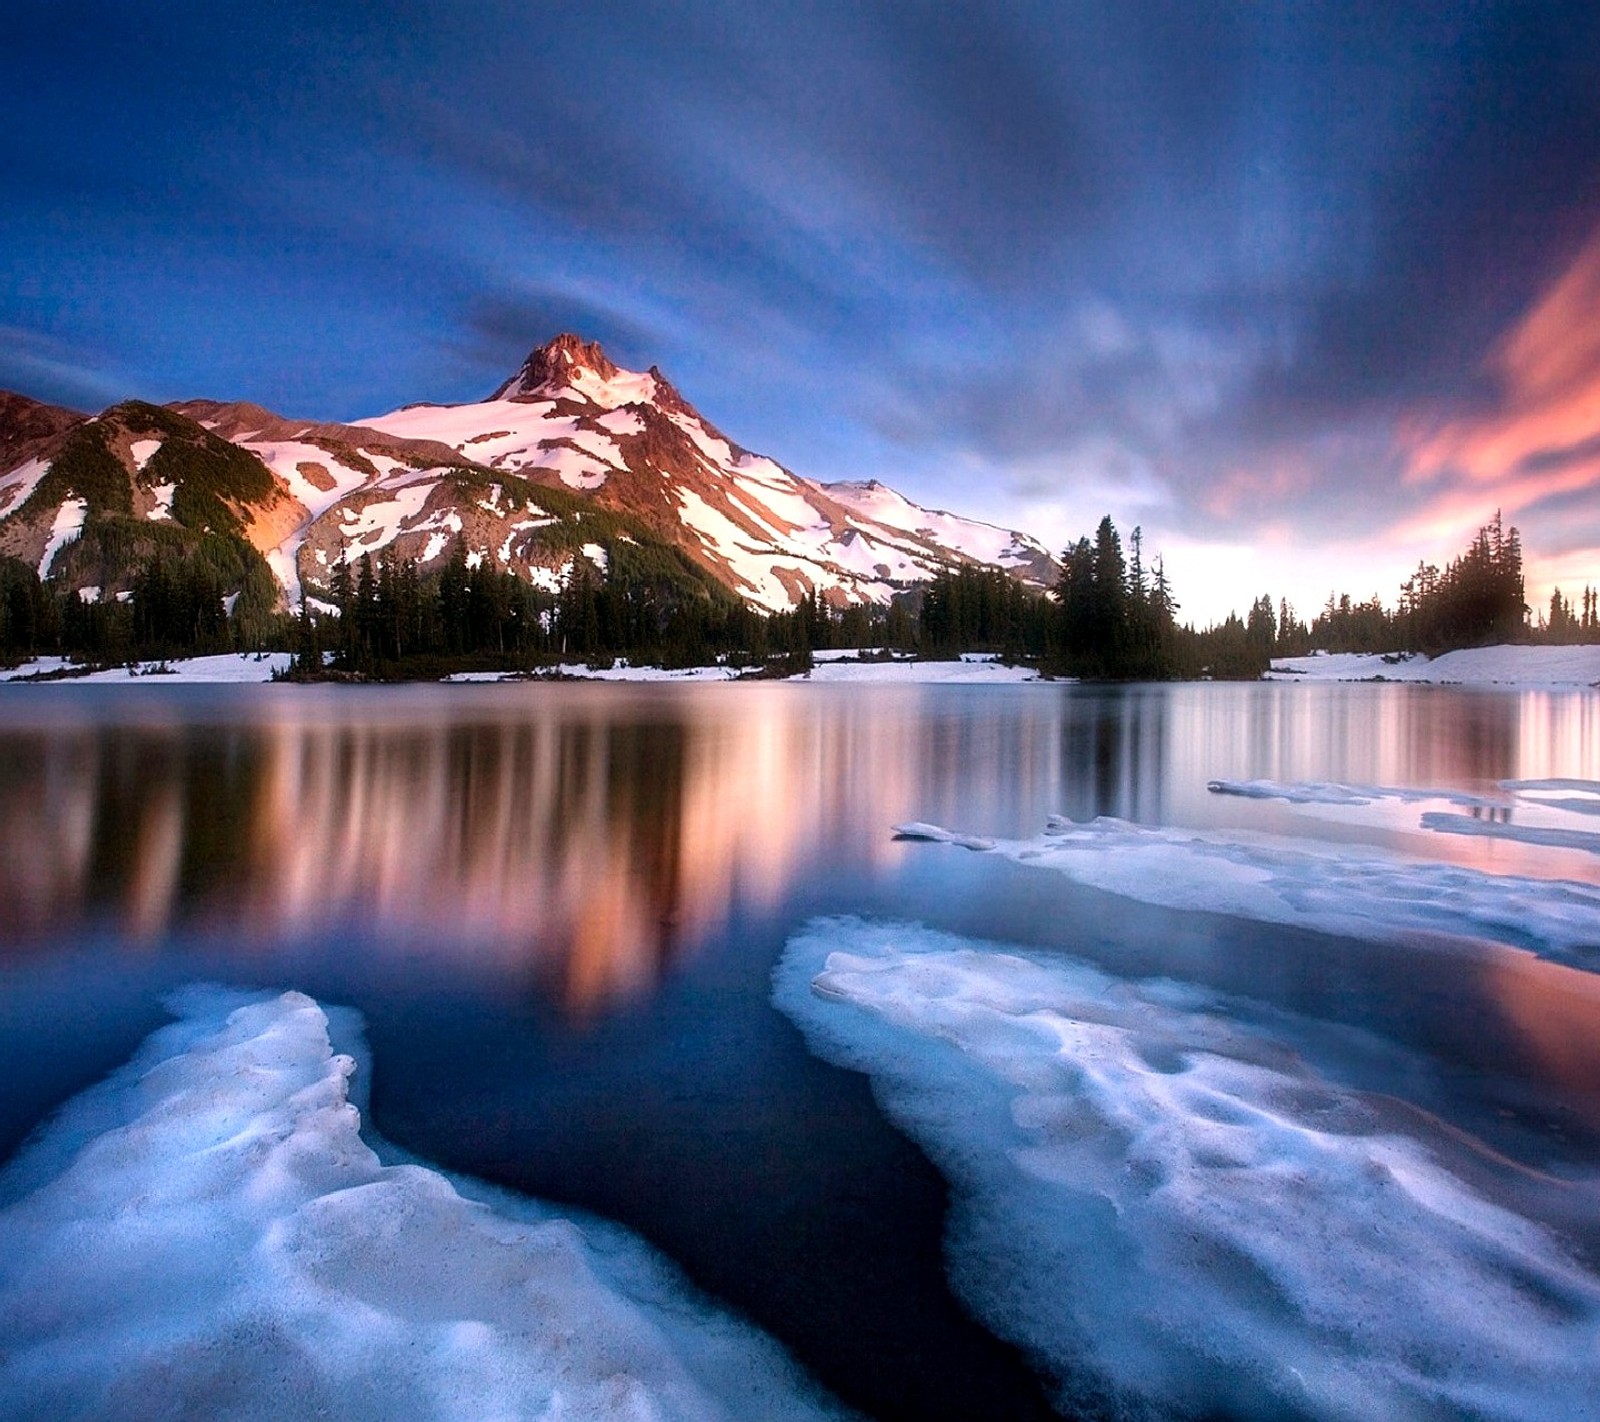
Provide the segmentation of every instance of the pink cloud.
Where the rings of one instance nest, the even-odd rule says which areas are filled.
[[[1600,487],[1600,234],[1598,230],[1572,263],[1493,349],[1484,364],[1499,390],[1495,407],[1472,415],[1440,418],[1420,415],[1404,421],[1399,430],[1408,483],[1438,486],[1438,494],[1399,534],[1403,537],[1453,537],[1475,526],[1497,506],[1509,517],[1556,495]]]

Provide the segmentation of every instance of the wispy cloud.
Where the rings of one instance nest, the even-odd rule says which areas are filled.
[[[1481,521],[1485,509],[1499,507],[1509,516],[1538,508],[1558,496],[1600,489],[1600,234],[1598,230],[1511,330],[1495,346],[1484,365],[1495,392],[1483,407],[1463,415],[1443,418],[1411,417],[1401,426],[1400,439],[1407,453],[1407,481],[1429,488],[1432,496],[1411,522],[1415,531],[1444,536],[1458,533]]]

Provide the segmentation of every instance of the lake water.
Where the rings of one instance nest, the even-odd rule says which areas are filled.
[[[1259,847],[1314,841],[1322,858],[1455,867],[1470,887],[1484,876],[1599,886],[1600,695],[1371,685],[841,687],[771,684],[699,687],[546,685],[382,688],[16,688],[0,695],[0,1148],[6,1157],[59,1105],[121,1064],[166,1017],[162,996],[190,980],[299,990],[364,1014],[376,1129],[427,1162],[618,1221],[657,1247],[705,1291],[778,1339],[825,1388],[871,1417],[1027,1419],[1101,1407],[1138,1380],[1102,1358],[1077,1366],[989,1295],[1012,1287],[960,1281],[964,1201],[985,1199],[943,1124],[903,1096],[914,1065],[827,1041],[828,1024],[773,1004],[773,969],[819,917],[914,923],[981,945],[1013,945],[1047,967],[1063,955],[1115,985],[1157,981],[1163,1034],[1233,1029],[1254,1045],[1220,1052],[1260,1066],[1266,1047],[1374,1113],[1479,1199],[1534,1227],[1575,1273],[1555,1286],[1531,1262],[1515,1285],[1555,1321],[1528,1346],[1563,1348],[1590,1326],[1600,1235],[1593,1183],[1600,1173],[1600,923],[1584,942],[1584,900],[1559,944],[1525,921],[1460,951],[1426,924],[1332,933],[1316,914],[1278,923],[1147,884],[1117,894],[1028,859],[894,838],[896,823],[928,821],[971,835],[1032,840],[1052,815],[1199,832],[1249,885]],[[1428,800],[1364,795],[1356,805],[1217,794],[1208,782],[1257,780],[1451,792]],[[1155,1392],[1200,1412],[1261,1411],[1255,1391],[1209,1382]],[[1484,1413],[1521,1416],[1521,1382],[1489,1380]],[[1179,1260],[1163,1280],[1223,1277],[1214,1265]],[[809,930],[858,950],[861,924]],[[1446,1242],[1452,1268],[1478,1268],[1484,1253]],[[1364,891],[1335,876],[1327,893],[1350,904]],[[1059,1268],[1088,1281],[1096,1265],[1072,1255]],[[1505,781],[1587,782],[1507,790]],[[1116,1331],[1089,1307],[1084,1327]],[[1427,1253],[1431,1238],[1388,1236]]]

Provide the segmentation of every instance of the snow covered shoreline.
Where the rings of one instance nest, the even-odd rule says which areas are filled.
[[[289,666],[290,654],[279,652],[267,654],[227,654],[139,664],[138,672],[119,666],[74,675],[71,661],[58,657],[39,658],[11,669],[0,669],[0,682],[40,685],[112,684],[134,686],[266,683]],[[1020,684],[1042,680],[1036,669],[1005,665],[991,658],[972,656],[955,661],[855,660],[853,653],[820,653],[813,670],[783,680],[833,684]],[[734,668],[718,665],[672,669],[621,662],[610,668],[593,668],[581,663],[566,663],[542,669],[531,677],[519,673],[461,672],[445,679],[451,684],[570,680],[643,683],[726,682],[742,679]]]
[[[138,686],[198,684],[241,684],[264,683],[288,667],[292,657],[288,652],[256,653],[232,653],[136,663],[134,669],[123,665],[74,674],[74,663],[63,657],[42,657],[10,669],[0,669],[0,681],[34,685],[60,685],[111,684]]]
[[[1308,656],[1274,659],[1264,679],[1276,681],[1387,681],[1436,684],[1493,685],[1544,688],[1592,688],[1600,685],[1600,645],[1566,646],[1501,645],[1452,651],[1431,659],[1421,654],[1314,653]]]
[[[1600,689],[1600,645],[1559,647],[1503,645],[1450,652],[1431,659],[1421,654],[1314,653],[1303,657],[1274,659],[1263,680],[1282,682],[1376,682],[1576,690]],[[229,654],[143,663],[137,673],[123,666],[70,675],[72,663],[62,657],[43,657],[0,672],[0,682],[27,682],[31,684],[242,684],[266,682],[289,665],[288,652]],[[956,684],[970,685],[1038,683],[1045,680],[1036,668],[1007,665],[988,655],[968,654],[956,661],[859,659],[854,651],[816,652],[813,670],[783,679],[821,684],[894,685]],[[742,679],[734,669],[719,665],[672,669],[621,663],[606,669],[571,662],[541,670],[533,679],[627,682],[722,682]],[[451,684],[529,680],[519,673],[465,672],[446,678]]]

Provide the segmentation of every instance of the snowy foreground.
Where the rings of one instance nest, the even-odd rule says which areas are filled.
[[[1472,1416],[1545,1422],[1587,1417],[1600,1389],[1600,1281],[1511,1199],[1489,1200],[1451,1169],[1439,1142],[1414,1135],[1417,1121],[1320,1073],[1220,993],[1167,980],[1119,978],[1063,955],[1032,953],[910,925],[818,920],[790,942],[776,977],[775,999],[821,1056],[869,1075],[882,1106],[938,1163],[955,1192],[946,1257],[953,1285],[988,1326],[1021,1346],[1056,1378],[1061,1404],[1124,1415],[1321,1416],[1387,1422]],[[1566,1195],[1594,1198],[1595,1180],[1570,1180]]]
[[[331,1043],[355,1046],[356,1018],[295,993],[254,995],[203,987],[173,1001],[181,1020],[153,1035],[128,1066],[73,1101],[0,1179],[0,1416],[22,1418],[439,1419],[798,1419],[837,1417],[770,1340],[708,1307],[634,1238],[614,1226],[569,1220],[535,1204],[468,1187],[418,1163],[384,1164],[362,1138],[349,1086],[357,1063]]]
[[[994,1331],[1022,1346],[1057,1382],[1062,1405],[1129,1415],[1325,1416],[1385,1422],[1470,1416],[1543,1422],[1590,1417],[1600,1390],[1600,1279],[1551,1222],[1600,1219],[1600,1179],[1484,1168],[1484,1149],[1385,1097],[1369,1095],[1329,1073],[1373,1048],[1364,1031],[1315,1023],[1323,1070],[1304,1059],[1298,1018],[1197,984],[1143,979],[1067,956],[949,935],[918,924],[815,920],[789,942],[775,978],[775,1001],[825,1059],[868,1074],[885,1109],[938,1163],[954,1190],[947,1261],[954,1287]],[[1083,825],[1057,818],[1034,840],[993,840],[914,823],[898,834],[1004,857],[1128,899],[1346,935],[1488,963],[1508,947],[1600,967],[1600,886],[1501,876],[1384,850],[1245,832],[1155,828],[1102,818]],[[1486,797],[1344,785],[1213,781],[1213,792],[1377,815],[1394,800],[1480,808]],[[1600,782],[1510,781],[1500,792],[1572,826],[1600,815]]]
[[[1316,653],[1308,656],[1274,659],[1266,679],[1288,681],[1365,681],[1380,680],[1446,684],[1487,684],[1538,687],[1600,686],[1600,645],[1576,646],[1536,646],[1502,645],[1449,652],[1431,659],[1419,654]]]

